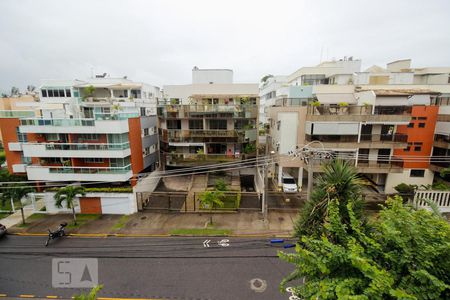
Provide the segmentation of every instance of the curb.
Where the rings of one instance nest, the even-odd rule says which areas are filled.
[[[205,237],[205,236],[198,235],[166,234],[77,234],[67,234],[68,237],[94,238],[120,237],[123,238],[138,238],[143,237],[141,238],[149,237],[147,238],[168,237]],[[263,234],[240,234],[218,235],[206,235],[206,237],[226,237],[247,238],[253,238],[251,237],[260,238],[276,237],[281,238],[291,238],[293,235],[283,234],[274,234],[266,233],[268,234],[261,233]],[[49,236],[45,233],[8,233],[8,235],[27,236]]]

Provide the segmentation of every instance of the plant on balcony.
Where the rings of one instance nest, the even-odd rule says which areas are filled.
[[[95,90],[96,90],[94,86],[91,85],[84,88],[84,94],[85,94],[83,98],[84,99],[88,99],[88,97],[91,101],[92,100]]]
[[[242,151],[246,154],[251,154],[256,152],[256,145],[253,143],[249,143],[244,147],[244,151]]]
[[[196,152],[198,156],[198,159],[204,160],[205,158],[206,157],[203,149],[198,149]]]
[[[63,206],[64,201],[68,209],[72,209],[73,218],[74,220],[74,224],[77,225],[74,201],[76,197],[84,196],[86,195],[85,188],[81,186],[71,186],[71,185],[64,187],[60,188],[56,194],[54,195],[55,205],[58,208],[62,208]]]
[[[228,190],[226,182],[222,179],[217,179],[215,182],[215,189],[218,191],[226,191]]]
[[[338,102],[339,110],[339,114],[344,114],[348,112],[348,107],[350,105],[346,102],[340,102],[339,104]]]

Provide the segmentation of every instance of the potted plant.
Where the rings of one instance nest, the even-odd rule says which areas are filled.
[[[93,97],[95,90],[96,90],[94,86],[91,85],[84,88],[84,94],[85,94],[83,98],[84,100],[88,99],[88,101],[93,101]]]
[[[346,102],[341,102],[337,105],[339,105],[339,110],[338,114],[342,115],[347,113],[348,112],[348,108],[349,104]]]
[[[364,109],[363,110],[363,114],[371,114],[371,104],[368,102],[364,102],[363,105]]]
[[[320,102],[318,101],[314,101],[310,103],[312,104],[311,105],[313,109],[313,113],[316,114],[323,114],[324,108],[322,107]]]

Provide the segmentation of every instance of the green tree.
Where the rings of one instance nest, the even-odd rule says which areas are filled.
[[[96,89],[94,86],[90,85],[86,87],[85,86],[84,91],[83,89],[85,95],[84,98],[91,97],[92,97]]]
[[[201,203],[203,207],[205,207],[209,208],[210,214],[210,225],[214,224],[213,223],[213,221],[212,210],[216,207],[223,207],[225,203],[221,200],[224,198],[224,193],[221,191],[206,191],[200,195],[200,203]]]
[[[352,199],[353,208],[358,217],[362,216],[363,205],[361,193],[361,187],[367,183],[358,176],[357,170],[348,162],[337,159],[328,163],[323,166],[323,173],[317,179],[317,184],[313,191],[309,201],[306,202],[304,208],[300,211],[295,224],[295,236],[300,238],[301,236],[314,234],[318,236],[322,234],[326,217],[328,213],[328,204],[332,198],[339,200],[339,210],[343,220],[347,225],[349,222],[349,217],[347,213],[346,207],[348,199]]]
[[[353,209],[352,200],[348,201],[347,208],[351,223],[347,224],[342,221],[339,200],[333,199],[329,204],[329,210],[322,237],[304,236],[296,248],[296,253],[290,254],[279,252],[280,258],[295,265],[295,271],[281,282],[281,290],[289,281],[304,278],[304,284],[293,288],[295,295],[303,299],[416,299],[450,299],[450,226],[444,219],[424,209],[417,210],[402,203],[402,199],[398,195],[393,199],[389,199],[377,218],[371,223],[364,224],[357,218]]]
[[[103,287],[103,285],[100,285],[93,287],[89,293],[87,294],[83,293],[79,295],[74,295],[73,299],[76,300],[96,300],[97,298],[97,294]]]
[[[226,191],[228,190],[227,185],[225,181],[226,180],[221,179],[217,179],[216,181],[215,179],[215,190],[220,191]]]
[[[84,196],[86,195],[85,188],[80,186],[69,186],[71,185],[64,187],[60,188],[54,196],[55,202],[55,206],[59,208],[63,208],[63,204],[64,200],[66,202],[66,206],[68,209],[72,209],[73,217],[75,226],[77,224],[76,220],[76,216],[74,202],[75,198],[80,196]]]
[[[20,200],[28,194],[35,191],[35,189],[18,183],[14,183],[14,184],[9,185],[6,187],[1,189],[2,194],[1,197],[1,202],[3,207],[7,201],[11,201],[12,199],[13,204],[16,208],[16,204],[18,204],[18,208],[21,210],[22,220],[23,224],[25,224],[25,219],[24,215],[23,206]]]

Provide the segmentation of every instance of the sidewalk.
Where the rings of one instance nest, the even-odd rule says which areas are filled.
[[[206,213],[201,214],[174,214],[147,212],[140,212],[126,217],[119,215],[103,215],[95,216],[77,228],[68,228],[67,233],[78,234],[131,235],[170,235],[173,230],[178,229],[204,229],[209,220],[210,214]],[[293,226],[296,217],[296,213],[288,212],[270,212],[266,221],[262,220],[262,215],[258,212],[240,212],[236,213],[227,213],[213,214],[214,229],[230,230],[232,235],[257,235],[288,236],[292,234]],[[59,214],[55,215],[46,215],[34,216],[27,220],[28,225],[24,227],[18,226],[9,229],[9,233],[36,234],[45,234],[49,228],[57,228],[60,223],[64,221],[72,223],[72,216],[69,214]]]
[[[19,208],[16,212],[7,217],[0,220],[0,223],[5,226],[6,226],[7,229],[16,225],[21,224],[22,224],[22,216],[21,211]],[[34,212],[32,205],[29,205],[24,207],[24,215],[25,219],[31,216]],[[38,210],[45,206],[43,200],[39,200],[37,201],[36,202],[36,209]]]

